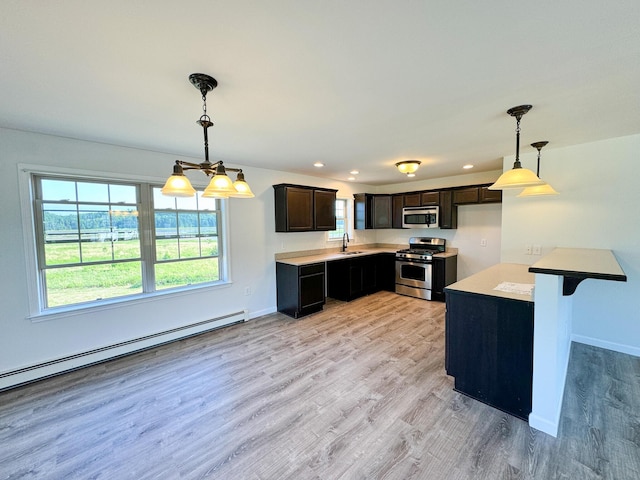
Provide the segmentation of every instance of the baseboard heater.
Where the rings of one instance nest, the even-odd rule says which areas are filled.
[[[0,391],[16,387],[39,380],[117,358],[204,333],[224,327],[248,321],[248,310],[237,312],[152,334],[71,355],[17,369],[0,373]]]

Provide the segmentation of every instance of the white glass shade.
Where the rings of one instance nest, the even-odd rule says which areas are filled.
[[[184,175],[174,175],[170,176],[161,190],[162,194],[167,196],[182,197],[191,197],[196,194],[196,190],[192,186],[188,178]]]
[[[228,195],[231,197],[254,198],[254,195],[246,181],[238,179],[232,184],[237,192]]]
[[[550,184],[544,183],[543,185],[539,185],[535,186],[527,187],[519,194],[516,196],[521,197],[531,196],[554,195],[558,195],[558,193]]]
[[[204,189],[203,197],[223,198],[228,198],[231,194],[236,193],[236,189],[233,186],[231,179],[226,175],[216,174],[211,180],[205,190]]]
[[[514,188],[520,188],[544,184],[544,181],[540,180],[535,173],[528,169],[524,168],[514,168],[502,174],[494,184],[488,187],[489,190],[498,190]]]

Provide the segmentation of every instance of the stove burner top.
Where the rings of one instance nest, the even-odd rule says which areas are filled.
[[[445,251],[445,240],[443,239],[416,237],[411,237],[410,240],[408,249],[403,249],[396,252],[396,257],[399,259],[411,259],[427,261],[433,260],[432,259],[433,254],[440,253]]]

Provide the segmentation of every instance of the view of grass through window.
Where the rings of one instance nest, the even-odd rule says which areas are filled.
[[[176,199],[161,196],[158,188],[143,184],[122,184],[35,177],[36,200],[43,206],[36,216],[40,224],[42,234],[38,236],[41,255],[38,259],[47,307],[56,307],[138,294],[219,280],[218,215],[215,199]],[[141,241],[140,225],[145,215],[147,224],[152,226],[154,243],[149,250]],[[155,205],[144,205],[139,201],[141,188],[151,188]],[[143,268],[145,261],[153,268]]]

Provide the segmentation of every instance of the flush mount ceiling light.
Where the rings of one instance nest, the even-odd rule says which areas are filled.
[[[524,189],[521,193],[516,196],[520,197],[532,196],[553,195],[558,195],[558,193],[552,186],[547,183],[543,183],[542,185],[531,186]],[[541,141],[530,144],[530,145],[538,150],[537,165],[537,175],[539,178],[540,172],[540,165],[541,149],[549,143],[548,141]]]
[[[203,114],[196,123],[202,125],[204,138],[205,161],[199,164],[192,163],[176,159],[173,170],[173,174],[169,177],[161,191],[164,195],[176,197],[193,197],[196,193],[189,180],[184,174],[184,170],[199,170],[209,177],[212,177],[202,196],[204,197],[221,198],[236,197],[249,198],[255,197],[246,181],[242,169],[230,168],[225,168],[222,161],[211,163],[209,159],[207,129],[214,125],[207,113],[206,102],[207,93],[217,87],[217,81],[209,75],[198,73],[189,75],[189,81],[202,93],[203,109]],[[233,183],[225,171],[237,172],[237,178]]]
[[[320,168],[324,167],[324,164],[321,162],[316,162],[312,165],[315,167]]]
[[[406,174],[410,177],[414,177],[417,170],[420,166],[421,162],[417,160],[405,160],[407,161],[402,161],[395,164],[399,171]]]
[[[517,122],[516,135],[516,156],[513,168],[502,174],[494,184],[488,187],[491,190],[501,190],[506,189],[528,187],[545,183],[537,177],[531,170],[522,167],[519,158],[520,128],[520,119],[533,107],[530,105],[522,105],[508,109],[507,113],[516,118]]]

